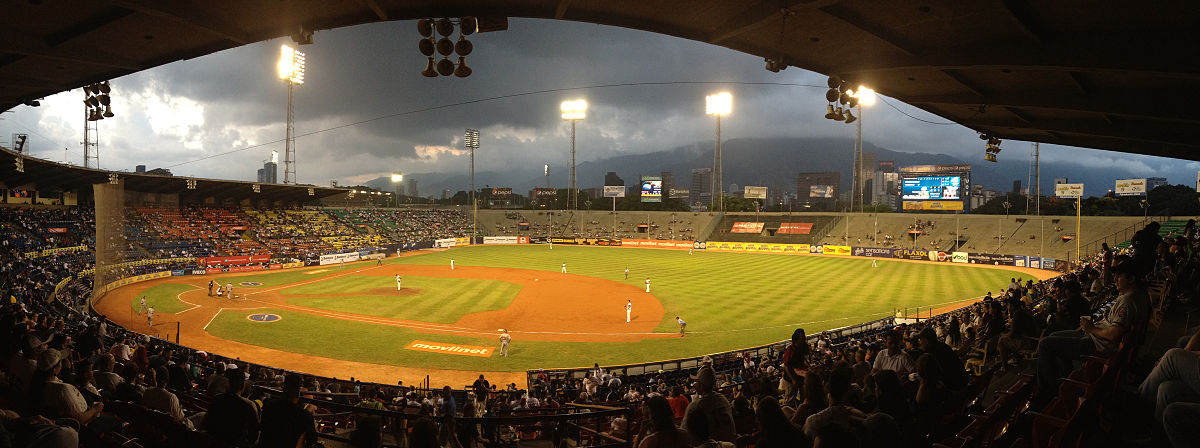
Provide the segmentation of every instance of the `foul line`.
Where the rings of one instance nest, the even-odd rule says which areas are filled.
[[[177,315],[182,314],[186,312],[200,307],[200,305],[192,303],[182,299],[182,294],[192,291],[184,291],[179,293],[176,298],[180,301],[187,304],[192,305],[192,307],[173,314],[177,316]]]
[[[212,317],[209,321],[202,329],[202,331],[207,331],[207,329],[219,314],[223,311],[224,311],[224,308],[220,308]]]

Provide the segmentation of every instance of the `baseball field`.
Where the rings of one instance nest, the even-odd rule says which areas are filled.
[[[786,340],[797,326],[811,333],[882,318],[898,309],[951,307],[1005,287],[1011,277],[1044,277],[1051,273],[953,264],[879,259],[876,268],[868,258],[701,252],[653,249],[525,245],[521,246],[473,246],[386,259],[380,267],[374,261],[263,273],[173,277],[131,285],[110,293],[97,307],[130,328],[155,334],[173,334],[178,327],[182,344],[263,364],[330,376],[351,376],[389,383],[430,372],[446,376],[461,370],[464,380],[481,371],[516,377],[526,369],[644,362],[707,354]],[[209,280],[233,285],[235,299],[211,297],[207,294]],[[507,358],[499,355],[498,329],[507,329],[513,337]],[[157,311],[152,328],[139,308],[141,296]],[[676,315],[687,322],[686,337],[680,337]],[[624,308],[628,300],[633,304],[628,324]]]

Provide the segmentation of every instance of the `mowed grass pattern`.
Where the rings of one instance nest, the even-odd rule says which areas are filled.
[[[495,336],[425,335],[414,330],[333,319],[288,312],[278,324],[251,323],[244,318],[249,311],[225,311],[216,318],[208,332],[226,339],[283,350],[340,359],[398,365],[471,370],[521,370],[542,367],[567,367],[644,362],[701,355],[786,340],[795,328],[802,327],[809,333],[865,322],[890,315],[898,308],[935,307],[974,298],[1005,287],[1016,272],[971,266],[924,262],[916,263],[879,259],[877,268],[871,266],[871,259],[759,254],[715,253],[623,248],[555,246],[552,250],[545,246],[476,246],[387,260],[391,265],[448,265],[453,258],[457,266],[483,266],[542,270],[553,276],[565,261],[569,273],[587,275],[643,287],[646,276],[651,278],[651,292],[667,310],[656,331],[677,334],[676,314],[688,321],[688,337],[652,339],[636,343],[525,341],[516,333],[509,358],[478,358],[412,351],[402,348],[415,339],[497,347]],[[288,290],[311,291],[337,290],[338,277]],[[361,308],[346,311],[367,314],[380,303],[364,303]],[[630,267],[630,278],[624,279],[624,268]],[[346,288],[372,289],[364,284]],[[394,284],[389,276],[378,281]],[[296,337],[317,334],[319,338]]]
[[[304,294],[331,294],[326,297],[286,297],[290,304],[341,312],[361,314],[380,317],[442,323],[452,323],[458,321],[464,314],[504,309],[510,304],[522,287],[513,283],[494,280],[417,277],[402,277],[402,285],[407,290],[417,290],[418,294],[397,296],[375,295],[334,295],[341,293],[360,293],[382,288],[395,290],[394,277],[348,275],[320,282],[278,291],[286,296]]]
[[[148,307],[153,307],[157,313],[176,313],[193,307],[177,299],[179,294],[200,288],[191,285],[175,284],[162,284],[148,288],[144,291],[131,299],[131,306],[134,312],[141,313],[141,298],[145,296]]]

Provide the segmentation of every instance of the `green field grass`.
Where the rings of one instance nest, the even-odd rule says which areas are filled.
[[[157,313],[176,313],[190,308],[193,306],[182,302],[178,298],[179,294],[192,290],[201,289],[195,286],[178,284],[162,284],[148,288],[144,291],[131,299],[131,306],[134,312],[141,313],[141,298],[145,297],[147,301],[147,305],[154,308]]]
[[[403,349],[412,339],[497,346],[494,339],[424,334],[408,329],[339,320],[288,312],[280,323],[252,323],[240,312],[223,312],[208,330],[215,335],[240,342],[339,359],[436,368],[506,370],[522,370],[530,368],[586,366],[596,362],[611,364],[678,358],[760,345],[787,339],[797,326],[810,333],[859,323],[887,316],[899,308],[934,307],[978,297],[989,291],[1000,291],[1016,272],[959,265],[878,260],[878,268],[872,268],[870,259],[758,254],[688,252],[650,249],[557,246],[552,250],[545,246],[476,246],[387,260],[390,264],[437,265],[482,266],[557,271],[565,261],[569,273],[593,276],[641,287],[649,276],[653,294],[663,303],[666,313],[656,332],[677,333],[676,314],[688,321],[689,337],[647,340],[639,343],[581,343],[522,341],[515,336],[511,357],[501,360],[417,352]],[[364,298],[363,304],[347,302],[340,310],[377,316],[381,305]],[[307,291],[337,291],[337,278],[288,290]],[[316,280],[323,275],[302,275],[301,280]],[[296,334],[321,334],[320,338],[300,338]],[[422,289],[429,293],[445,281]],[[624,279],[624,268],[630,268],[630,279]],[[327,307],[347,299],[329,300]],[[378,281],[394,285],[388,276]],[[382,297],[391,304],[397,297]],[[397,308],[388,313],[404,313]]]
[[[442,323],[452,323],[458,321],[464,314],[504,309],[511,303],[522,287],[516,284],[495,280],[469,279],[452,279],[409,276],[403,277],[402,284],[406,290],[417,290],[416,294],[403,296],[369,295],[335,296],[340,293],[360,293],[382,288],[390,290],[395,288],[394,277],[347,275],[315,283],[279,290],[284,296],[306,294],[330,294],[324,297],[286,297],[290,304],[341,312],[362,314],[379,317]]]
[[[351,272],[357,269],[361,269],[367,264],[362,263],[341,267],[337,265],[323,266],[318,268],[295,270],[290,270],[224,277],[219,280],[224,284],[232,283],[237,291],[241,288],[264,288],[315,280],[320,278],[345,272]],[[241,285],[242,282],[259,283],[261,285],[249,286]],[[312,271],[323,271],[312,275]]]

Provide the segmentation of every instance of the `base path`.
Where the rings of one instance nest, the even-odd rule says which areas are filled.
[[[180,341],[189,347],[258,364],[321,376],[345,378],[352,374],[356,379],[387,384],[402,380],[407,384],[417,384],[428,375],[435,384],[461,385],[471,383],[481,372],[497,384],[525,383],[524,372],[493,372],[459,371],[355,362],[282,351],[219,338],[204,330],[220,311],[249,313],[258,308],[274,308],[343,320],[410,328],[420,333],[445,334],[494,338],[497,329],[504,328],[520,340],[637,342],[647,338],[676,337],[674,333],[654,333],[664,314],[663,306],[654,296],[635,286],[593,277],[544,271],[460,266],[453,270],[443,266],[385,264],[381,266],[366,261],[357,269],[327,274],[314,272],[313,278],[288,284],[263,288],[234,288],[239,300],[232,301],[207,295],[208,280],[264,273],[232,273],[198,276],[171,277],[134,284],[111,292],[94,305],[96,310],[129,329],[154,335],[173,334],[178,324]],[[466,314],[456,322],[449,324],[404,320],[333,311],[289,304],[281,290],[349,275],[391,277],[396,275],[409,276],[497,280],[518,284],[523,287],[508,307],[498,310]],[[199,288],[182,293],[177,298],[194,307],[175,314],[156,312],[154,329],[148,328],[144,316],[131,313],[131,302],[146,289],[162,284],[185,284]],[[375,294],[394,295],[399,299],[414,294],[412,290],[397,291],[387,288],[369,292]],[[634,301],[634,321],[625,324],[624,306],[628,298]]]

